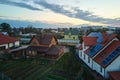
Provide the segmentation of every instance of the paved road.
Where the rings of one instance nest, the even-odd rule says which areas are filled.
[[[69,47],[64,46],[64,53],[69,52]]]

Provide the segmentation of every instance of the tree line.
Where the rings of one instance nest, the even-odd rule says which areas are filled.
[[[7,35],[14,36],[19,36],[20,31],[22,34],[31,33],[40,33],[41,32],[41,28],[37,29],[39,28],[35,28],[31,26],[33,25],[29,25],[26,27],[18,27],[20,28],[15,27],[11,27],[11,25],[7,23],[1,23],[0,26],[0,31],[3,32],[7,32],[9,34]]]

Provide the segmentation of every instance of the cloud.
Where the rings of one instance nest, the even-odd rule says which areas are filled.
[[[97,15],[95,15],[89,11],[85,11],[77,7],[74,7],[70,6],[72,7],[68,6],[70,7],[64,5],[60,5],[47,2],[47,0],[20,0],[23,2],[16,2],[13,0],[0,0],[0,4],[3,4],[15,6],[25,8],[32,10],[43,11],[41,10],[48,9],[56,13],[62,14],[67,16],[69,17],[81,19],[86,21],[95,22],[106,24],[119,24],[120,26],[120,18],[117,18],[113,19],[101,17]],[[45,9],[41,9],[32,5],[28,4],[28,3],[32,2],[33,2],[33,4],[38,6],[38,5],[43,7]]]
[[[37,10],[42,11],[42,10],[36,7],[34,7],[31,5],[25,3],[19,2],[15,2],[8,0],[0,0],[0,4],[3,4],[15,6],[25,8],[32,10]]]
[[[50,10],[56,13],[59,13],[65,15],[69,17],[76,18],[88,21],[101,23],[106,24],[118,24],[119,23],[120,25],[120,19],[113,19],[100,17],[96,15],[92,15],[94,14],[92,13],[91,12],[82,10],[77,7],[71,7],[71,10],[73,11],[67,10],[66,11],[65,6],[63,6],[55,4],[51,4],[44,0],[35,0],[34,3],[44,7],[45,8]]]

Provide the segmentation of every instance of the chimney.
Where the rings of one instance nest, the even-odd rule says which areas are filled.
[[[102,43],[105,43],[107,40],[108,39],[107,32],[102,32]]]

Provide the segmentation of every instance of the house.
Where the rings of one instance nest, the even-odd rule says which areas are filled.
[[[119,51],[120,47],[119,48],[120,44],[120,40],[117,38],[116,34],[107,34],[106,32],[100,33],[102,32],[93,32],[91,33],[87,36],[83,36],[83,41],[81,45],[76,47],[79,49],[79,54],[78,54],[80,59],[89,67],[93,70],[95,71],[105,78],[109,78],[108,72],[115,71],[120,71],[120,64],[118,64],[120,60],[120,49]]]
[[[79,30],[77,29],[71,29],[67,30],[67,28],[64,32],[64,39],[65,39],[78,40]]]
[[[34,36],[30,41],[30,45],[27,49],[29,57],[30,56],[34,56],[39,55],[45,57],[54,58],[58,58],[61,54],[62,56],[63,50],[64,49],[60,46],[58,46],[58,42],[55,36],[47,34],[40,36]]]
[[[14,46],[19,46],[19,40],[15,38],[8,36],[9,35],[0,34],[0,47],[1,49],[5,48],[3,49],[8,49]]]
[[[22,46],[20,47],[14,47],[8,50],[8,52],[11,56],[13,59],[26,58],[27,57],[26,54],[27,56],[27,51],[26,50],[28,46]]]
[[[24,58],[27,57],[25,58],[40,56],[38,57],[42,57],[46,58],[44,57],[52,59],[57,59],[61,56],[64,51],[63,52],[63,47],[62,47],[58,45],[58,42],[55,36],[47,34],[44,35],[38,36],[33,36],[32,39],[31,39],[29,44],[31,45],[27,46],[24,46],[20,47],[10,50],[9,49],[9,53],[14,57],[19,58]]]
[[[7,51],[9,49],[16,46],[19,46],[19,40],[18,40],[15,38],[11,37],[7,35],[5,35],[1,33],[0,34],[0,61],[4,59],[3,54],[5,54]]]

